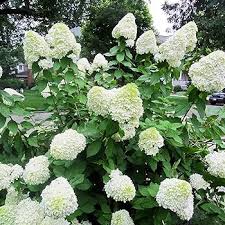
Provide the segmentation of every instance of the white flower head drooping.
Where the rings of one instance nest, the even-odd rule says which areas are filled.
[[[117,39],[121,38],[119,37],[123,37],[129,42],[126,44],[130,45],[131,48],[131,40],[134,45],[135,38],[136,40],[137,32],[137,26],[135,22],[135,17],[132,13],[128,13],[128,14],[124,16],[114,28],[112,32],[112,36]]]
[[[134,225],[134,221],[133,220],[130,216],[129,212],[126,210],[122,209],[122,210],[117,211],[112,214],[111,225]]]
[[[47,36],[46,34],[46,39],[47,41],[51,47],[51,57],[53,58],[60,59],[67,55],[69,52],[73,52],[75,48],[76,49],[77,49],[75,36],[74,35],[70,30],[68,26],[67,26],[63,23],[57,23],[52,26],[52,27],[48,32]]]
[[[225,152],[221,151],[222,152],[213,152],[207,155],[206,154],[205,161],[208,167],[207,170],[211,175],[222,178],[225,178]]]
[[[139,136],[139,140],[138,145],[139,147],[143,152],[144,150],[147,155],[151,155],[154,156],[159,152],[160,148],[164,146],[164,140],[163,138],[157,130],[156,128],[152,127],[153,128],[149,128],[141,132]]]
[[[85,149],[86,145],[86,139],[84,135],[79,133],[75,130],[71,129],[69,129],[61,133],[56,135],[53,139],[50,146],[50,154],[54,159],[59,160],[74,160],[80,152],[81,152]]]
[[[26,164],[25,169],[23,174],[23,178],[26,184],[33,185],[37,185],[45,183],[49,178],[50,177],[49,162],[47,157],[43,155],[40,156],[36,157],[35,157],[29,160],[30,161]]]
[[[188,221],[192,218],[194,205],[193,198],[192,189],[191,185],[187,182],[183,180],[172,178],[170,179],[168,178],[161,182],[158,193],[157,192],[156,200],[160,206],[166,209],[168,209],[172,211],[178,215],[182,220],[186,220]]]
[[[32,65],[33,63],[38,61],[40,57],[50,57],[50,48],[49,46],[43,37],[37,33],[33,31],[29,31],[25,33],[24,46],[23,45],[25,60],[30,68],[32,68]]]
[[[125,203],[126,202],[130,201],[134,198],[136,194],[136,190],[134,185],[131,179],[127,175],[123,175],[121,171],[117,169],[118,170],[113,170],[110,175],[110,177],[111,179],[105,184],[104,189],[108,198],[112,198],[116,201],[121,201]]]
[[[195,173],[196,174],[192,174],[190,177],[190,183],[193,189],[198,190],[202,189],[205,190],[208,188],[210,188],[210,184],[206,181],[204,179],[202,175]]]
[[[62,177],[59,177],[51,182],[42,192],[41,197],[42,197],[42,201],[41,203],[44,208],[45,212],[47,216],[52,217],[56,219],[60,218],[64,218],[69,215],[76,211],[78,207],[77,198],[72,187],[66,179]]]
[[[224,88],[225,78],[225,52],[219,50],[213,52],[206,56],[202,58],[197,62],[192,65],[189,70],[189,75],[192,81],[192,84],[201,91],[210,92],[208,93],[213,92],[220,91]]]
[[[15,213],[15,225],[27,225],[36,224],[40,224],[41,222],[44,218],[44,211],[43,209],[37,201],[34,201],[29,198],[23,200],[17,205]]]
[[[151,30],[144,32],[138,39],[136,43],[136,52],[141,55],[150,53],[154,55],[158,52],[158,48],[155,35],[153,31]]]

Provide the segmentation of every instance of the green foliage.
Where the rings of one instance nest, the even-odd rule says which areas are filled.
[[[24,82],[18,79],[14,79],[16,78],[12,79],[1,79],[0,82],[0,89],[9,88],[17,89],[24,88],[25,86]]]

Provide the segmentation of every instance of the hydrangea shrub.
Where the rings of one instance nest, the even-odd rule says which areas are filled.
[[[224,88],[225,66],[225,52],[216,51],[194,63],[190,66],[189,75],[193,82],[183,96],[176,95],[173,91],[172,81],[179,78],[187,64],[186,56],[191,54],[197,42],[197,25],[193,22],[186,24],[164,43],[159,45],[153,31],[147,31],[138,38],[135,17],[129,12],[111,32],[117,45],[104,54],[97,53],[92,63],[79,56],[81,47],[68,27],[61,23],[55,24],[45,37],[31,31],[26,32],[24,43],[25,58],[35,77],[37,89],[43,97],[49,118],[38,122],[33,119],[32,110],[24,107],[24,96],[16,91],[11,89],[0,91],[0,125],[1,129],[0,180],[1,202],[0,213],[0,225],[89,225],[93,224],[110,225],[166,225],[194,224],[197,216],[197,225],[201,224],[200,212],[221,224],[225,223],[224,199],[225,191],[225,159],[223,138],[225,134],[225,109],[222,108],[216,112],[209,112],[207,108],[207,96],[213,91],[220,91]],[[21,121],[16,120],[14,116],[24,116]]]

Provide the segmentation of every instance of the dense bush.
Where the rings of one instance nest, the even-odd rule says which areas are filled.
[[[14,79],[16,78],[12,79],[1,79],[0,82],[0,89],[10,88],[17,89],[24,88],[25,86],[24,82],[18,79]]]
[[[25,58],[37,77],[37,88],[41,93],[51,115],[47,121],[35,124],[29,112],[24,109],[23,97],[12,90],[7,92],[1,91],[0,123],[1,127],[0,182],[1,197],[0,220],[1,224],[31,225],[58,224],[147,225],[152,224],[157,225],[190,224],[200,224],[210,217],[211,224],[223,224],[225,220],[224,206],[225,162],[224,142],[223,142],[225,119],[224,109],[209,116],[206,112],[206,98],[209,92],[223,89],[225,65],[225,53],[221,51],[214,52],[191,66],[189,72],[192,82],[184,97],[173,95],[172,80],[179,77],[185,64],[184,57],[187,52],[191,52],[195,48],[197,27],[193,21],[177,31],[168,41],[157,47],[155,36],[151,31],[144,33],[135,43],[137,31],[134,15],[128,13],[113,30],[112,34],[118,44],[105,55],[97,54],[91,66],[86,58],[77,60],[80,50],[80,46],[66,25],[60,23],[53,26],[49,31],[47,36],[43,37],[32,31],[26,33],[24,45]],[[15,123],[13,115],[24,115],[24,122]],[[139,54],[132,54],[129,48],[133,48]]]

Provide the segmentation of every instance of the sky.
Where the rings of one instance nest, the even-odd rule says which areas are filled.
[[[162,35],[168,35],[168,33],[166,31],[167,28],[171,28],[172,24],[168,23],[167,18],[167,16],[165,12],[161,9],[162,7],[162,5],[166,0],[151,0],[151,4],[149,4],[149,6],[151,13],[153,17],[153,21],[155,29]],[[180,1],[178,0],[168,0],[166,1],[170,3],[175,3]],[[145,0],[147,1],[149,0]]]

